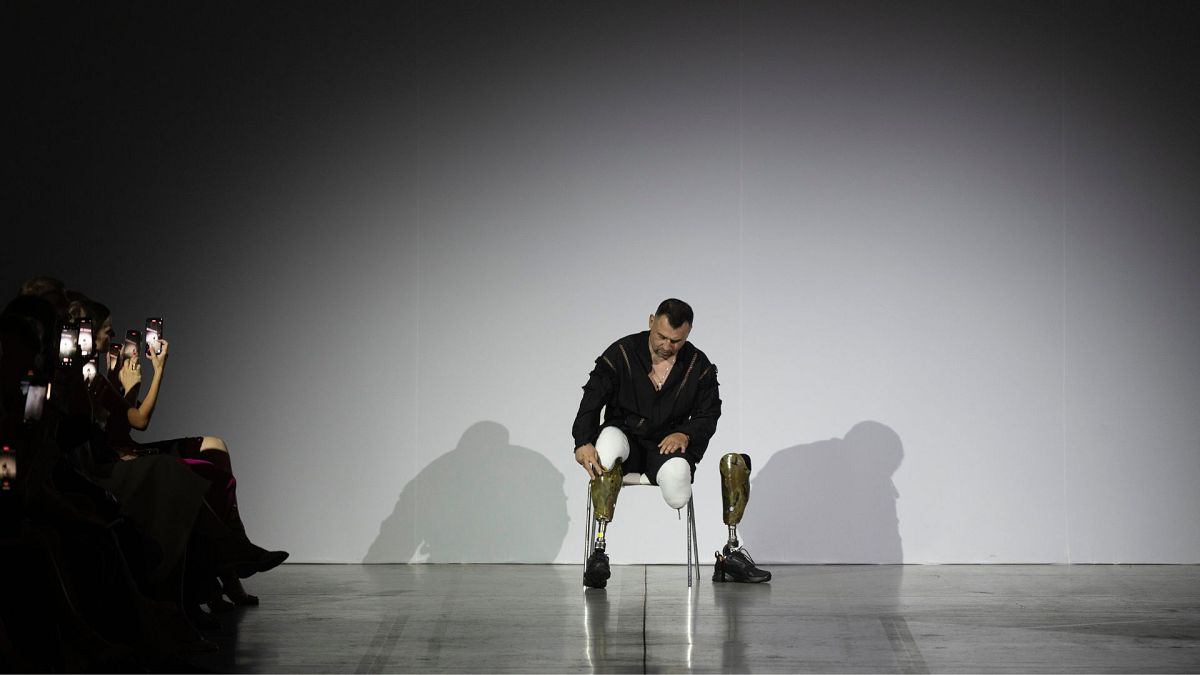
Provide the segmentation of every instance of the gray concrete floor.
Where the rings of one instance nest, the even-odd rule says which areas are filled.
[[[616,566],[606,591],[584,590],[579,565],[287,565],[247,581],[247,589],[262,596],[262,605],[222,615],[222,629],[209,634],[223,651],[194,659],[201,667],[230,672],[935,672],[1200,672],[1200,566],[776,566],[772,583],[759,585],[714,584],[706,577],[689,592],[683,566]]]

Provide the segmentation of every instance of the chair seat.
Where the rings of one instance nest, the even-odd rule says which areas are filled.
[[[647,486],[651,485],[649,478],[646,474],[638,473],[625,473],[622,478],[622,485],[628,486],[635,485],[642,485]]]

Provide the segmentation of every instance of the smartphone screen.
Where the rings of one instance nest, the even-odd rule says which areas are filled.
[[[7,491],[13,489],[17,476],[17,463],[16,454],[11,446],[7,445],[3,445],[0,449],[0,491]]]
[[[66,366],[72,365],[76,350],[78,335],[78,327],[70,324],[63,326],[60,334],[59,357],[59,361],[61,365]]]
[[[123,346],[119,344],[113,343],[109,347],[106,364],[109,373],[115,373],[122,365]]]
[[[21,383],[22,392],[25,396],[24,422],[41,420],[45,402],[49,397],[49,387],[47,383],[35,380],[31,372]]]
[[[82,373],[84,382],[90,385],[97,375],[98,369],[97,361],[95,356],[93,356],[85,361],[82,367]]]
[[[163,326],[163,322],[162,318],[152,317],[146,320],[145,336],[146,354],[147,357],[151,356],[151,349],[155,355],[161,354],[161,346],[158,342],[162,336]]]
[[[122,352],[123,359],[134,359],[138,358],[138,351],[141,341],[141,332],[135,329],[127,329]]]
[[[86,358],[92,355],[94,345],[93,332],[93,328],[91,319],[81,319],[79,323],[78,342],[79,350],[82,357]]]

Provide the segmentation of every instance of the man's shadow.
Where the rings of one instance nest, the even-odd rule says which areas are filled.
[[[857,423],[844,437],[800,445],[778,451],[761,467],[754,465],[750,496],[745,518],[739,529],[756,558],[763,562],[805,563],[867,563],[898,564],[904,562],[896,506],[898,494],[891,478],[904,459],[901,438],[888,426],[871,420]]]
[[[367,563],[414,562],[494,562],[551,563],[562,547],[569,521],[563,476],[544,455],[526,448],[510,445],[508,429],[496,422],[482,421],[466,429],[456,448],[434,460],[403,488],[393,512],[381,525],[380,532],[363,561]]]

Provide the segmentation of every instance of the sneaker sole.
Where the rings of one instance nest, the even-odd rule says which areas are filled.
[[[730,582],[731,583],[745,583],[750,584],[770,582],[771,576],[769,575],[761,579],[756,580],[746,579],[738,579],[726,574],[724,577],[718,580],[716,576],[712,580],[716,583]]]
[[[602,589],[606,588],[607,582],[610,575],[601,576],[597,575],[591,575],[585,574],[583,580],[584,586],[593,588]]]
[[[598,581],[589,579],[585,579],[583,585],[586,587],[598,589],[605,589],[607,584],[606,580],[602,580]]]

